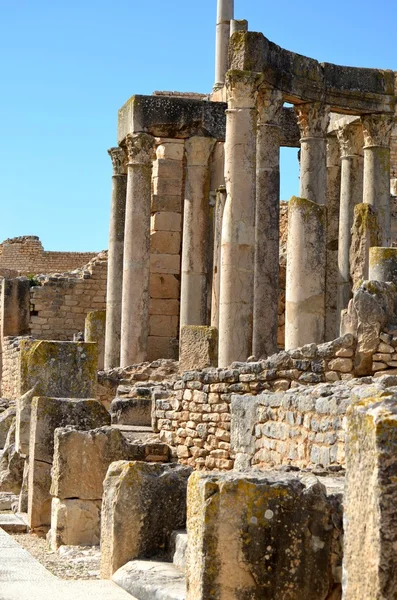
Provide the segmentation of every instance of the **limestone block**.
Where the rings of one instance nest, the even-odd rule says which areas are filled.
[[[335,586],[330,570],[333,530],[332,514],[333,510],[327,498],[324,486],[313,476],[277,472],[237,473],[204,473],[195,471],[190,478],[188,487],[187,516],[188,544],[186,570],[187,576],[187,591],[186,600],[214,600],[218,598],[237,600],[244,598],[268,598],[274,600],[323,600],[330,597]]]
[[[153,194],[160,196],[167,196],[178,195],[182,193],[182,178],[176,178],[174,179],[158,177],[153,177]]]
[[[371,247],[369,250],[369,273],[368,278],[371,280],[387,282],[388,281],[395,283],[397,286],[397,248],[383,247]]]
[[[150,254],[150,268],[151,272],[156,273],[166,273],[179,274],[180,270],[180,260],[179,255],[175,254]]]
[[[349,255],[350,269],[350,273],[354,289],[358,286],[361,281],[369,278],[369,248],[375,246],[379,246],[380,235],[378,222],[375,210],[370,204],[361,203],[354,206],[354,217],[351,235],[352,235]]]
[[[10,426],[5,443],[3,452],[0,456],[0,492],[11,492],[14,494],[19,494],[22,485],[24,461],[20,454],[15,450],[15,418]]]
[[[86,431],[80,431],[68,428],[59,428],[55,430],[54,458],[53,462],[51,494],[59,498],[78,498],[86,500],[97,500],[102,498],[103,492],[103,483],[108,468],[111,463],[120,460],[125,460],[131,457],[130,445],[119,430],[107,427]]]
[[[115,571],[130,560],[139,557],[150,557],[159,553],[166,545],[173,530],[184,527],[186,515],[186,496],[187,480],[191,472],[190,468],[177,465],[165,465],[120,461],[110,465],[104,484],[101,529],[101,578],[110,578]]]
[[[84,336],[85,342],[93,342],[97,344],[98,362],[97,368],[101,371],[104,367],[105,337],[106,315],[106,310],[90,311],[86,316],[85,323],[85,332]]]
[[[15,418],[16,414],[16,410],[14,407],[10,407],[4,411],[0,415],[0,448],[4,448],[8,433],[11,424]]]
[[[172,299],[179,299],[179,290],[180,286],[179,279],[173,274],[166,274],[152,273],[150,276],[150,294],[151,298]]]
[[[179,316],[179,300],[175,299],[158,299],[154,298],[150,300],[149,307],[149,315],[166,315]]]
[[[154,162],[153,167],[153,178],[160,178],[178,180],[182,181],[183,175],[183,164],[182,160],[166,159],[160,158]],[[178,145],[178,153],[180,150],[180,145]]]
[[[28,480],[28,522],[31,529],[43,528],[48,531],[51,523],[51,497],[50,493],[51,481],[51,464],[38,460],[32,460],[30,456]]]
[[[397,494],[396,482],[397,478],[397,395],[394,393],[385,398],[381,394],[354,402],[347,415],[346,456],[346,483],[344,499],[344,532],[343,583],[343,598],[347,600],[385,598],[396,598],[397,582],[397,557],[395,549],[397,545],[397,531],[395,517]]]
[[[36,391],[37,395],[61,398],[84,398],[95,397],[97,378],[97,349],[95,344],[76,342],[39,341],[21,340],[20,375],[20,390],[22,394],[33,388],[37,384]]]
[[[165,231],[152,231],[150,237],[150,251],[154,254],[162,254],[166,253],[171,254],[180,254],[181,248],[181,235],[179,232]]]
[[[1,336],[15,336],[27,334],[30,330],[30,281],[25,277],[18,277],[13,279],[3,278],[1,284],[0,297],[0,301],[2,308],[1,322],[0,323]]]
[[[178,356],[178,342],[175,337],[153,336],[149,336],[148,343],[148,360],[151,361],[156,360],[160,358],[177,360]]]
[[[180,354],[179,365],[180,371],[197,370],[212,366],[217,366],[218,344],[218,332],[215,327],[199,326],[182,326],[180,334]]]
[[[152,195],[151,210],[153,212],[170,212],[181,213],[182,207],[182,196],[181,192],[177,195],[162,195],[154,194]]]
[[[151,217],[151,231],[172,231],[179,232],[181,231],[182,219],[181,214],[176,212],[155,212]]]
[[[29,455],[30,422],[31,416],[31,406],[33,398],[36,393],[36,386],[35,386],[17,399],[16,406],[16,448],[18,452],[25,455]]]
[[[149,322],[149,334],[154,336],[167,337],[176,337],[178,332],[178,317],[175,315],[151,315]]]
[[[100,524],[101,500],[65,499],[53,498],[51,509],[51,523],[50,544],[53,551],[57,550],[62,545],[69,545],[92,546],[98,545],[100,540]]]
[[[151,422],[151,415],[152,403],[150,398],[143,398],[139,397],[135,398],[120,398],[116,397],[112,402],[110,408],[112,423],[116,424],[150,426]]]

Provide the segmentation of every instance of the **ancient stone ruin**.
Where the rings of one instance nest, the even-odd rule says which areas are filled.
[[[121,599],[152,600],[397,600],[396,516],[397,438],[397,180],[389,176],[397,169],[396,72],[320,63],[282,48],[234,18],[233,0],[218,0],[215,89],[209,95],[157,91],[151,96],[134,95],[119,109],[117,145],[109,150],[113,167],[109,249],[101,253],[45,253],[37,237],[10,239],[0,245],[1,397],[0,401],[0,528],[47,539],[48,551],[60,558],[76,551],[97,558],[97,570],[88,577],[113,581]],[[279,155],[282,145],[299,149],[301,191],[287,202],[281,202]]]

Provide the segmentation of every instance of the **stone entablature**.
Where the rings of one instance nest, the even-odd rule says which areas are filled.
[[[91,252],[61,252],[45,251],[41,241],[37,236],[22,236],[5,240],[0,246],[0,269],[11,269],[23,275],[28,275],[42,273],[48,273],[63,272],[81,267],[95,257],[97,253]]]

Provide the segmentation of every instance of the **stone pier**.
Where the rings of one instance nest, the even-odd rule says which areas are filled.
[[[373,114],[362,117],[362,121],[364,137],[364,174],[363,197],[364,203],[370,204],[375,210],[377,216],[380,233],[380,245],[389,247],[391,234],[390,209],[390,138],[394,120],[392,115],[380,114]]]
[[[325,340],[328,341],[332,340],[339,336],[339,328],[337,322],[337,299],[338,277],[338,243],[339,223],[340,201],[340,184],[341,178],[340,155],[339,144],[336,135],[329,135],[327,138],[327,221],[326,254],[326,280],[325,284],[326,290],[325,307],[326,311],[325,322]]]
[[[256,112],[255,107],[258,81],[254,74],[246,78],[244,73],[236,75],[232,71],[227,75],[228,108],[226,113],[225,174],[227,197],[223,218],[222,231],[220,304],[219,327],[219,366],[224,367],[236,360],[246,360],[252,351],[253,299],[254,268],[256,169]]]
[[[209,159],[216,140],[204,137],[195,136],[186,141],[185,147],[186,155],[186,174],[183,229],[180,321],[180,325],[206,325],[208,321],[208,302],[207,298],[208,278],[208,249],[210,244],[209,231]]]
[[[149,286],[150,264],[150,227],[151,205],[151,184],[152,164],[154,157],[154,137],[143,133],[128,135],[125,139],[125,145],[128,161],[128,169],[124,251],[123,274],[121,337],[121,367],[145,361],[147,356],[149,325]]]
[[[348,124],[337,130],[337,134],[341,151],[341,184],[338,253],[338,269],[339,273],[338,284],[338,307],[337,314],[339,331],[341,311],[346,308],[352,295],[352,285],[350,271],[350,261],[351,233],[354,216],[354,207],[363,201],[363,135],[361,123],[357,122]]]
[[[257,127],[256,188],[255,241],[254,311],[253,324],[253,353],[258,359],[267,357],[277,351],[278,313],[279,279],[279,247],[280,175],[279,161],[280,137],[280,119],[283,103],[282,93],[272,88],[262,86],[259,91],[257,101],[258,118]]]
[[[123,268],[125,213],[127,178],[127,169],[124,150],[116,146],[108,151],[111,158],[113,167],[109,241],[108,260],[107,294],[106,305],[105,362],[105,369],[118,367],[120,363],[121,323],[122,289],[122,279],[121,275]]]
[[[287,350],[299,347],[309,343],[320,343],[324,342],[325,292],[325,278],[326,256],[325,246],[326,230],[326,208],[306,199],[293,197],[289,202],[288,219],[286,303],[285,347]]]

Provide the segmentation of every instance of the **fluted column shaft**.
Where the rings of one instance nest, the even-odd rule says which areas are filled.
[[[229,73],[227,77],[228,107],[226,114],[225,172],[227,197],[224,211],[222,229],[219,335],[219,366],[224,367],[237,360],[246,360],[252,352],[254,262],[254,240],[256,177],[256,112],[255,107],[257,86],[255,77]]]
[[[253,343],[253,353],[258,359],[266,357],[277,351],[278,310],[279,288],[279,227],[280,187],[279,151],[280,147],[280,129],[279,120],[283,104],[282,92],[268,87],[260,87],[257,99],[257,106],[258,114],[256,146],[256,200],[255,223],[255,263],[254,296]]]
[[[363,196],[363,135],[361,123],[352,123],[336,131],[341,151],[341,183],[339,229],[338,254],[338,309],[337,313],[338,319],[338,331],[340,326],[341,311],[346,308],[352,294],[352,285],[350,273],[350,259],[351,231],[353,223],[355,205],[362,202]]]
[[[108,369],[120,366],[121,320],[122,298],[122,279],[121,275],[123,268],[126,193],[127,183],[127,171],[125,151],[121,148],[117,147],[108,151],[112,161],[113,167],[109,238],[107,284],[106,312],[105,347],[104,368]]]
[[[185,145],[186,165],[186,176],[183,227],[181,290],[180,325],[207,325],[208,304],[207,292],[208,272],[209,224],[209,171],[208,162],[215,143],[215,139],[195,136],[186,141]]]
[[[364,203],[371,204],[376,211],[380,233],[380,242],[382,246],[389,246],[391,235],[390,198],[390,138],[394,120],[392,115],[379,114],[381,115],[365,115],[362,119],[364,138],[364,173],[363,196]]]
[[[123,272],[122,313],[121,350],[121,367],[145,361],[147,357],[147,351],[149,327],[149,286],[150,264],[150,227],[151,183],[152,165],[154,157],[154,137],[142,133],[127,136],[125,140],[128,162],[127,196],[126,203],[125,234]]]

